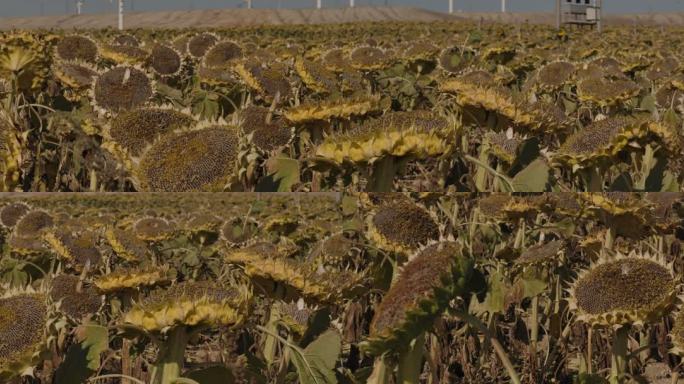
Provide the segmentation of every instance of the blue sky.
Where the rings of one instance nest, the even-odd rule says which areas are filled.
[[[31,16],[43,14],[57,15],[75,12],[75,0],[0,0],[0,17],[25,16]],[[137,11],[145,11],[165,9],[188,9],[192,4],[196,9],[205,8],[233,8],[238,6],[243,0],[126,0],[126,8],[133,8]],[[684,0],[603,0],[606,13],[643,12],[661,12],[684,11]],[[554,0],[507,0],[510,11],[552,10],[555,4]],[[468,11],[497,11],[500,7],[500,0],[455,0],[457,9]],[[438,11],[446,11],[448,0],[388,0],[390,5],[411,5]],[[301,8],[315,5],[315,0],[253,0],[254,7],[262,8],[267,7],[276,7],[279,1],[283,7]],[[114,12],[116,6],[108,0],[85,0],[84,12]],[[324,6],[338,7],[346,5],[348,0],[323,0]],[[382,5],[386,0],[360,0],[356,0],[357,5]]]

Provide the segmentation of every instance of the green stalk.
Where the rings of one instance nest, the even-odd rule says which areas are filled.
[[[419,336],[414,339],[410,345],[409,349],[400,355],[397,370],[397,384],[418,384],[423,365],[423,360],[425,340],[425,332],[422,332]]]
[[[278,315],[275,310],[273,306],[271,306],[269,318],[268,322],[265,328],[272,332],[266,332],[265,338],[263,354],[266,361],[270,366],[275,360],[276,348],[277,342],[276,338],[272,334],[277,334],[277,323]]]
[[[616,236],[616,232],[615,228],[611,226],[608,229],[606,236],[604,248],[607,249],[612,249],[614,244],[614,241]]]
[[[538,317],[539,301],[539,295],[535,295],[531,301],[531,308],[530,341],[530,356],[532,360],[536,366],[537,343],[539,331],[539,321]]]
[[[624,381],[624,376],[626,371],[627,365],[628,339],[630,328],[629,326],[623,326],[615,331],[613,341],[611,363],[611,367],[610,384],[622,384]]]
[[[156,364],[153,370],[151,384],[172,384],[176,379],[180,378],[184,362],[185,350],[189,340],[189,336],[186,331],[185,327],[181,326],[174,329],[170,332],[166,341],[160,346]]]
[[[370,192],[392,192],[393,188],[393,181],[398,169],[394,156],[386,156],[377,160],[373,163],[371,173],[366,190]]]
[[[367,384],[389,384],[390,382],[391,369],[390,369],[389,365],[384,357],[377,357],[374,363],[373,370],[366,383]]]

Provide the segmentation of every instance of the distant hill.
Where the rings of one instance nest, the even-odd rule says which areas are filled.
[[[476,21],[482,19],[487,22],[555,24],[555,15],[551,13],[459,13],[452,15],[409,7],[371,7],[366,6],[351,8],[297,9],[226,9],[130,13],[126,15],[126,28],[175,28],[198,27],[224,27],[257,25],[314,24],[339,23],[370,21],[420,21],[425,22],[450,20],[455,21],[471,20]],[[76,28],[89,29],[115,27],[117,22],[116,14],[97,14],[35,17],[29,18],[0,18],[0,29],[20,28],[25,29],[47,28],[68,29]],[[675,25],[684,27],[684,12],[680,13],[668,13],[609,15],[605,16],[606,25],[626,24]]]
[[[126,15],[125,23],[127,28],[151,28],[222,27],[255,25],[312,24],[339,23],[370,21],[421,21],[425,22],[460,19],[446,14],[410,7],[357,7],[353,8],[301,9],[227,9],[130,13]],[[20,28],[25,29],[48,28],[68,29],[77,28],[91,29],[117,26],[116,14],[90,14],[85,15],[52,16],[25,18],[0,18],[0,29]]]

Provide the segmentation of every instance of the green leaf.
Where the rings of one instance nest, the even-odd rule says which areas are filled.
[[[291,192],[293,186],[300,182],[300,164],[298,160],[289,158],[287,157],[279,156],[270,159],[267,161],[266,166],[269,175],[263,178],[256,187],[256,190],[262,192]]]
[[[193,371],[187,374],[187,378],[192,380],[200,384],[231,384],[235,382],[235,379],[230,369],[226,367],[222,366],[215,366]]]
[[[657,103],[655,95],[649,94],[642,99],[640,104],[640,108],[649,112],[654,113],[657,109],[656,103]]]
[[[475,306],[475,310],[479,313],[485,312],[494,313],[501,313],[505,308],[505,298],[508,288],[503,274],[498,271],[494,271],[487,277],[487,292],[484,301],[480,304]]]
[[[299,376],[299,380],[301,384],[333,384],[337,383],[336,375],[334,370],[341,351],[341,338],[338,332],[331,330],[324,333],[311,343],[303,350],[295,346],[289,346],[292,353],[292,361],[296,368]]]
[[[550,175],[550,169],[546,162],[540,159],[537,159],[516,175],[513,179],[513,186],[516,192],[543,192],[546,190]]]
[[[75,332],[77,343],[70,346],[65,359],[59,367],[56,373],[55,384],[60,384],[83,383],[100,368],[100,355],[108,349],[109,341],[107,328],[96,324],[86,324],[78,327]]]

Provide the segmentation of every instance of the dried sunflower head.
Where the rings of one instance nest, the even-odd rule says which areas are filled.
[[[155,73],[161,76],[174,76],[179,74],[182,68],[183,59],[180,53],[175,48],[157,43],[150,52],[149,61],[149,65]]]
[[[260,62],[253,59],[248,59],[241,61],[235,65],[234,70],[245,84],[251,89],[257,92],[264,97],[270,102],[278,99],[281,101],[288,99],[292,93],[292,89],[290,83],[285,74],[285,68],[279,65],[273,64],[267,66]]]
[[[47,326],[49,315],[49,309],[46,296],[41,293],[27,292],[9,292],[0,297],[0,379],[7,380],[17,377],[31,374],[34,367],[40,360],[42,354],[46,351],[48,343],[47,338]]]
[[[408,254],[416,250],[420,245],[439,238],[439,227],[434,218],[424,208],[412,203],[399,201],[380,206],[373,215],[369,217],[368,224],[367,237],[383,250],[403,254]]]
[[[358,46],[350,52],[350,63],[353,68],[360,70],[371,71],[384,69],[389,67],[391,63],[391,59],[387,52],[380,48],[368,46]]]
[[[46,211],[35,209],[37,210],[32,210],[22,216],[16,223],[13,232],[13,234],[19,237],[39,239],[43,234],[43,233],[53,227],[55,223],[53,217]]]
[[[348,71],[351,67],[347,52],[343,49],[339,48],[333,48],[322,54],[322,65],[329,70],[338,73]]]
[[[241,46],[232,41],[227,40],[216,43],[207,51],[202,60],[202,65],[211,68],[226,68],[232,62],[243,57],[243,50]]]
[[[533,267],[539,267],[550,266],[558,263],[560,254],[562,254],[564,243],[560,240],[555,240],[544,243],[535,245],[525,249],[515,261],[515,265],[522,268]]]
[[[63,229],[56,230],[47,232],[44,237],[50,248],[62,259],[72,264],[77,271],[87,266],[91,268],[96,267],[101,263],[103,257],[97,246],[99,238],[97,234],[91,231],[83,231],[76,233]]]
[[[490,146],[491,154],[508,165],[512,165],[518,154],[518,150],[523,141],[521,137],[515,134],[511,128],[507,132],[487,132],[486,139]]]
[[[64,85],[69,88],[72,93],[71,98],[72,100],[86,95],[88,90],[92,87],[95,80],[99,73],[95,68],[83,63],[73,62],[58,62],[53,65],[53,72],[56,78]]]
[[[569,62],[559,61],[557,62],[549,63],[540,69],[536,77],[536,84],[544,91],[554,91],[559,89],[571,81],[573,75],[576,69],[574,64]]]
[[[171,108],[149,107],[151,108],[140,108],[118,114],[111,122],[106,131],[108,138],[115,143],[128,155],[136,157],[142,155],[143,151],[157,139],[162,135],[180,129],[194,126],[196,122],[193,117],[181,111]]]
[[[670,311],[675,304],[677,291],[677,282],[671,265],[665,263],[661,258],[643,254],[632,253],[628,255],[619,254],[614,257],[605,257],[581,272],[570,288],[569,303],[571,309],[575,311],[576,319],[592,326],[604,326],[615,327],[632,324],[641,325],[656,321]]]
[[[10,122],[6,117],[4,113],[0,113],[0,191],[11,191],[18,185],[20,176],[21,146],[19,141],[16,135],[16,131]]]
[[[97,78],[91,91],[91,97],[92,101],[100,112],[118,112],[132,109],[141,106],[149,101],[154,92],[154,85],[145,72],[138,68],[129,66],[118,66],[103,73]]]
[[[102,297],[98,293],[96,289],[88,283],[73,275],[62,274],[52,278],[50,289],[50,297],[53,302],[57,303],[57,309],[73,320],[78,321],[97,313],[102,304]]]
[[[221,229],[221,239],[232,247],[242,246],[253,240],[258,232],[259,228],[258,223],[254,220],[247,218],[236,217],[236,218],[225,222]]]
[[[135,47],[139,47],[141,44],[140,40],[136,37],[134,35],[123,33],[124,34],[119,34],[112,39],[113,44],[129,46]]]
[[[439,67],[443,70],[448,73],[456,74],[459,73],[468,67],[472,65],[475,56],[475,52],[468,49],[464,49],[460,46],[451,46],[453,47],[448,47],[442,50],[438,58]]]
[[[294,68],[301,79],[308,88],[317,93],[326,94],[334,92],[337,88],[337,80],[335,74],[331,72],[322,65],[316,62],[308,60],[304,58],[298,58],[295,62]]]
[[[67,35],[60,40],[55,47],[55,54],[59,59],[67,61],[73,60],[77,60],[89,63],[95,63],[98,57],[98,45],[90,38],[83,35]]]
[[[290,302],[288,303],[280,302],[276,304],[275,309],[277,312],[278,320],[290,330],[295,335],[300,337],[304,335],[309,325],[309,320],[312,315],[312,310],[307,307],[302,300],[297,301],[299,302]]]
[[[648,132],[647,125],[631,117],[610,117],[593,123],[568,137],[558,150],[553,156],[553,161],[558,163],[565,164],[582,168],[596,163],[607,158],[612,158],[628,146],[629,142],[633,139],[642,137]]]
[[[195,191],[219,191],[224,189],[233,178],[236,170],[238,150],[238,140],[237,129],[233,127],[216,125],[169,133],[163,136],[152,145],[146,149],[134,171],[138,186],[144,191],[186,192]]]
[[[587,193],[579,195],[588,203],[588,210],[596,214],[603,223],[607,226],[615,229],[616,234],[622,236],[635,239],[639,239],[649,234],[650,230],[650,224],[652,221],[650,204],[638,195],[627,192],[607,192],[605,193]]]
[[[30,206],[22,202],[14,202],[3,206],[0,210],[0,225],[6,228],[13,228],[20,219],[27,213],[32,210]]]
[[[115,63],[116,64],[121,64],[132,65],[143,64],[147,62],[149,57],[149,52],[139,47],[127,45],[105,44],[100,47],[100,54],[103,58]]]
[[[301,104],[286,111],[284,115],[289,121],[295,124],[301,124],[309,122],[322,121],[328,121],[332,119],[349,119],[354,116],[362,116],[372,111],[377,111],[380,107],[380,98],[377,96],[358,95],[346,98],[332,98],[319,101],[309,101]]]
[[[95,287],[102,293],[107,294],[133,290],[139,290],[167,284],[171,283],[174,276],[167,266],[147,266],[138,268],[122,268],[113,272],[98,277],[94,282]]]
[[[448,306],[450,301],[459,296],[465,296],[468,292],[468,282],[472,273],[473,266],[472,261],[462,255],[461,246],[453,242],[434,243],[419,251],[402,269],[397,279],[386,294],[377,309],[370,325],[370,335],[361,347],[366,351],[377,356],[387,352],[395,353],[407,348],[410,342],[422,332],[432,327],[434,320],[440,316]]]
[[[211,33],[204,32],[196,35],[192,37],[187,40],[187,45],[185,51],[190,54],[191,57],[199,59],[203,57],[209,50],[212,47],[220,40],[215,34]]]
[[[137,238],[141,240],[154,242],[157,241],[163,241],[173,237],[175,230],[171,224],[165,219],[156,217],[146,217],[148,218],[143,218],[136,221],[133,227],[133,231]]]
[[[106,230],[104,236],[107,241],[116,255],[129,262],[139,262],[143,261],[148,257],[149,249],[145,241],[140,239],[132,232],[112,227]]]
[[[440,48],[428,40],[419,40],[409,44],[402,52],[402,59],[408,62],[427,61],[433,61],[438,53]]]
[[[123,317],[123,326],[132,326],[153,334],[165,333],[177,327],[184,327],[195,330],[210,327],[234,327],[240,325],[248,315],[249,302],[251,301],[251,293],[246,287],[223,287],[212,282],[204,281],[200,282],[185,282],[173,285],[168,288],[155,290],[135,304]]]
[[[331,134],[316,149],[316,156],[321,157],[340,164],[344,162],[367,163],[384,156],[424,158],[439,156],[449,151],[451,147],[450,142],[451,134],[455,132],[454,124],[444,117],[425,111],[414,111],[410,112],[395,112],[389,113],[376,120],[371,120],[358,125],[347,132]]]
[[[582,102],[592,102],[600,106],[611,106],[628,100],[636,96],[640,93],[641,89],[637,84],[628,79],[616,79],[612,80],[603,77],[599,78],[590,78],[580,82],[577,87],[577,91],[578,99]]]
[[[684,312],[680,309],[673,315],[673,320],[672,327],[669,334],[670,339],[672,343],[672,348],[669,352],[680,356],[684,355]]]
[[[243,134],[247,136],[250,143],[261,153],[265,153],[277,150],[287,145],[293,139],[294,133],[292,129],[287,125],[285,120],[279,115],[274,114],[269,108],[258,106],[249,106],[238,111],[239,121],[239,127]]]

